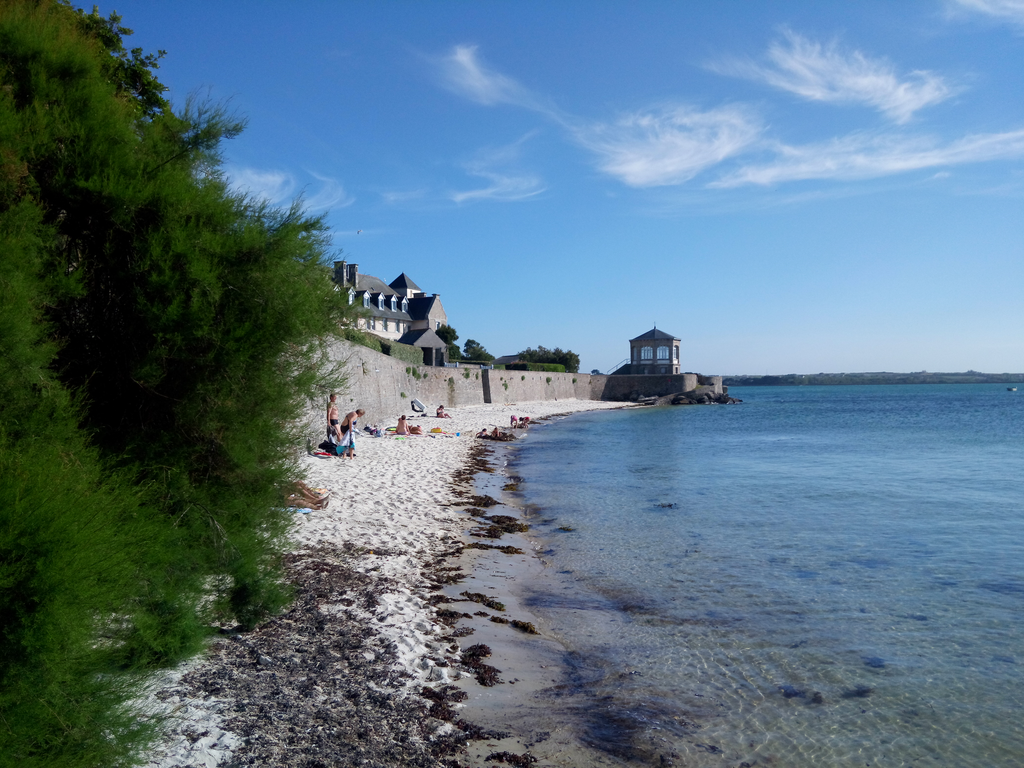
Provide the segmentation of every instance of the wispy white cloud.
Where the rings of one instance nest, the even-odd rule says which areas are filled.
[[[489,186],[483,188],[461,192],[451,193],[451,199],[457,203],[488,199],[492,200],[511,201],[521,200],[532,197],[545,191],[546,187],[541,179],[535,176],[509,176],[481,169],[470,174],[490,181]]]
[[[1008,22],[1024,30],[1024,0],[949,0],[951,9],[978,13]]]
[[[1003,133],[971,135],[950,143],[943,144],[931,138],[859,134],[835,139],[828,142],[798,147],[779,144],[774,147],[776,158],[768,163],[745,165],[708,186],[726,188],[750,185],[772,185],[790,181],[817,179],[852,180],[882,177],[917,170],[1024,157],[1024,130]]]
[[[477,54],[477,46],[462,45],[453,47],[451,52],[440,60],[440,70],[443,86],[471,100],[484,105],[504,103],[532,109],[540,109],[540,102],[533,94],[512,78],[490,69],[481,61]]]
[[[598,156],[598,165],[601,170],[631,186],[646,187],[679,184],[689,180],[704,170],[743,151],[759,138],[761,126],[744,108],[732,107],[703,111],[684,106],[672,106],[655,111],[639,112],[625,116],[611,124],[599,124],[575,129],[575,138]]]
[[[346,207],[355,202],[355,198],[350,196],[346,193],[342,184],[333,178],[325,177],[315,173],[311,173],[322,185],[311,195],[304,198],[304,207],[312,211],[334,208]]]
[[[871,58],[856,50],[842,50],[835,41],[825,46],[809,40],[790,30],[783,30],[783,39],[772,44],[767,53],[768,63],[732,60],[712,63],[708,67],[720,73],[756,79],[809,100],[836,103],[861,103],[874,107],[898,123],[907,123],[916,111],[947,99],[955,90],[939,76],[926,70],[916,70],[900,76],[889,62],[883,59]]]
[[[230,167],[225,169],[225,174],[231,187],[250,196],[277,204],[290,200],[297,187],[294,177],[289,173],[280,171],[270,171],[244,167]]]
[[[230,167],[225,170],[225,174],[231,187],[252,197],[278,205],[289,203],[301,191],[296,177],[290,172],[274,170],[266,170],[244,167]],[[303,208],[314,211],[351,205],[355,199],[347,195],[343,187],[337,180],[312,172],[309,174],[320,182],[319,187],[303,199]]]
[[[385,203],[392,204],[396,204],[423,199],[427,194],[427,189],[415,189],[417,190],[397,191],[385,191],[380,194]]]
[[[518,201],[543,193],[547,188],[542,179],[533,174],[520,172],[507,167],[517,165],[523,144],[535,135],[531,132],[517,141],[505,146],[483,150],[465,166],[467,173],[473,177],[485,179],[489,184],[484,187],[465,191],[451,192],[450,199],[457,203],[480,200]]]

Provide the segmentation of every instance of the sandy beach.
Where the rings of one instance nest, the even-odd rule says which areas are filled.
[[[466,407],[452,411],[450,420],[415,416],[428,435],[374,438],[361,432],[353,459],[312,455],[301,458],[308,486],[332,489],[327,509],[296,512],[286,568],[296,588],[296,602],[288,612],[247,635],[228,632],[213,642],[205,656],[155,679],[145,707],[157,717],[166,718],[165,732],[146,767],[241,765],[453,765],[468,755],[472,764],[482,764],[489,755],[521,753],[539,737],[514,730],[512,709],[521,708],[531,692],[552,683],[547,662],[557,658],[555,643],[541,635],[531,635],[500,620],[529,622],[529,615],[516,604],[511,585],[520,575],[540,572],[542,565],[523,536],[507,535],[498,540],[469,534],[490,524],[484,517],[513,510],[481,508],[500,496],[506,480],[498,471],[505,444],[474,438],[483,427],[508,429],[511,414],[539,419],[582,411],[623,407],[621,403],[570,400]],[[546,733],[549,755],[560,753],[558,734]],[[381,427],[395,425],[396,414]],[[446,434],[429,434],[437,426]]]

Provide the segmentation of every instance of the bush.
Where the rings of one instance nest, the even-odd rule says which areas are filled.
[[[376,336],[351,327],[341,329],[341,337],[358,345],[366,347],[378,352],[382,352],[382,346],[381,339]]]
[[[0,16],[0,242],[0,764],[24,766],[123,765],[141,731],[126,704],[135,675],[115,674],[118,669],[176,661],[200,648],[216,609],[220,619],[251,627],[287,601],[277,564],[290,518],[280,510],[280,489],[297,476],[296,451],[302,438],[289,432],[308,400],[341,382],[327,364],[328,345],[353,316],[323,264],[330,243],[324,223],[294,207],[282,211],[231,191],[218,171],[220,142],[243,127],[215,106],[187,102],[181,114],[173,114],[152,74],[157,58],[123,48],[118,17],[103,18],[51,0],[4,0]]]
[[[408,363],[419,365],[424,363],[423,349],[411,345],[407,345],[396,341],[381,339],[379,343],[381,351],[385,354]]]
[[[521,362],[508,364],[506,368],[512,370],[523,370],[539,372],[551,372],[566,373],[566,367],[560,364],[544,363],[527,363]]]

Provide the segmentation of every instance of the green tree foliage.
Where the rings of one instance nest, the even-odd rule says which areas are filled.
[[[575,373],[579,371],[580,360],[577,354],[569,350],[562,351],[559,347],[551,350],[539,345],[538,349],[528,348],[518,354],[519,360],[530,363],[545,363],[563,365],[567,372]]]
[[[463,350],[463,359],[473,361],[489,362],[494,360],[495,356],[491,354],[478,342],[472,339],[468,339],[465,343]]]
[[[458,339],[458,333],[452,326],[444,325],[439,328],[435,333],[447,344],[448,360],[457,361],[462,359],[462,354],[459,346],[455,343]]]
[[[297,206],[281,211],[230,191],[219,172],[218,144],[243,128],[219,108],[191,101],[175,115],[153,73],[159,57],[123,48],[120,17],[103,18],[52,0],[0,0],[0,766],[112,765],[121,761],[140,731],[122,704],[130,677],[110,671],[177,659],[197,649],[211,617],[203,606],[250,627],[288,598],[274,569],[287,519],[280,509],[280,488],[295,476],[296,437],[287,430],[308,397],[340,382],[327,363],[327,344],[351,313],[323,265],[327,240],[323,220],[306,217]]]

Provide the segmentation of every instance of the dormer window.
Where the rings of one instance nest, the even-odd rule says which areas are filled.
[[[402,302],[401,308],[403,313],[407,313],[408,311],[408,299],[403,297]]]
[[[383,294],[378,295],[377,305],[379,310],[383,310],[384,308],[384,298]]]
[[[364,308],[369,308],[370,306],[370,297],[368,293],[366,293],[363,297],[363,304]]]
[[[350,288],[348,292],[348,301],[349,305],[353,304],[355,296],[355,290]]]
[[[397,309],[397,300],[395,296],[392,296],[390,302],[391,307],[391,311],[396,311]]]

